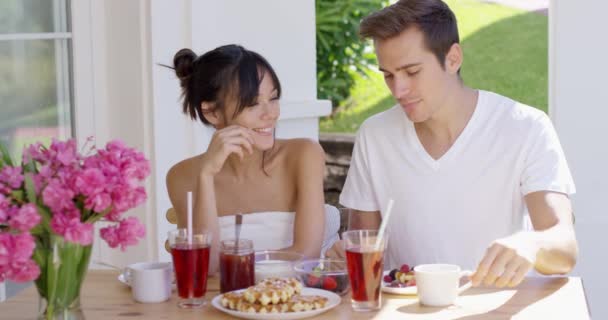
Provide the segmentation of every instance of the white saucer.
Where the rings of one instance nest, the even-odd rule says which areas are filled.
[[[401,295],[417,295],[417,287],[415,286],[401,287],[400,288],[396,287],[389,287],[387,283],[382,280],[381,285],[381,290],[386,293]],[[389,271],[385,271],[383,275],[387,275],[391,272]]]

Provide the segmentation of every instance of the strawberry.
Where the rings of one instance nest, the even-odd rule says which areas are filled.
[[[308,287],[317,287],[320,283],[320,278],[313,275],[308,275],[307,280],[306,278],[306,283]]]
[[[409,265],[405,264],[403,264],[400,269],[401,272],[403,273],[407,273],[411,270],[410,269]]]
[[[390,275],[385,275],[383,279],[385,283],[386,282],[389,283],[393,281],[393,280]]]
[[[323,280],[323,289],[331,291],[335,290],[337,288],[337,284],[336,280],[332,277],[325,277]]]

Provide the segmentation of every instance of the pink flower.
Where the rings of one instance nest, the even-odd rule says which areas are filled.
[[[82,223],[79,216],[72,217],[59,213],[55,213],[51,221],[51,227],[54,232],[64,237],[67,241],[83,245],[90,245],[93,240],[93,225],[89,223]]]
[[[25,204],[14,214],[11,217],[9,223],[10,227],[24,232],[28,231],[34,227],[40,222],[41,218],[37,211],[36,205],[32,204]]]
[[[33,144],[23,150],[23,162],[29,167],[5,166],[0,169],[0,280],[30,281],[38,277],[41,271],[32,258],[36,243],[39,237],[47,237],[49,232],[62,236],[66,241],[83,245],[91,245],[93,238],[94,225],[82,221],[90,218],[107,220],[116,222],[113,226],[101,229],[102,237],[113,247],[119,247],[124,251],[126,247],[137,243],[145,234],[145,227],[134,217],[122,219],[123,213],[145,201],[146,193],[141,183],[150,173],[150,164],[143,154],[119,141],[111,141],[102,149],[90,148],[88,156],[83,156],[79,153],[75,139],[60,141],[54,139],[48,148],[39,143]],[[33,228],[40,225],[42,209],[46,211],[47,207],[51,216],[50,226],[42,225],[46,230],[42,235],[37,233],[35,239],[30,233]],[[25,174],[31,175],[34,186],[36,200],[32,202],[31,195],[23,197]]]
[[[0,182],[3,182],[13,189],[19,188],[23,182],[24,178],[22,172],[22,167],[18,167],[4,166],[0,171]]]
[[[0,266],[7,265],[12,262],[21,262],[29,260],[31,258],[35,245],[34,238],[28,233],[18,234],[0,233]]]
[[[8,211],[10,204],[10,200],[6,198],[3,194],[0,193],[0,224],[4,222],[8,219]]]
[[[38,265],[32,260],[27,260],[27,261],[11,263],[10,267],[9,276],[10,279],[16,282],[28,282],[37,279],[40,274],[40,269]]]
[[[96,168],[87,168],[76,176],[75,180],[76,190],[77,190],[86,195],[92,195],[103,192],[106,184],[106,179],[103,173],[100,169]]]
[[[0,233],[0,267],[7,265],[11,259],[11,253],[13,250],[14,245],[13,244],[12,237],[10,234],[6,233]]]
[[[123,252],[127,246],[137,244],[139,238],[145,237],[145,228],[136,217],[130,217],[120,221],[119,226],[112,226],[100,229],[100,236],[107,242],[110,247],[114,248],[120,246]]]
[[[21,262],[29,260],[31,257],[35,247],[35,241],[32,235],[28,233],[22,233],[17,235],[13,235],[12,240],[13,240],[12,253],[12,260],[14,261]]]
[[[7,265],[1,265],[0,263],[0,282],[4,282],[8,277],[8,272],[9,274],[10,270]]]
[[[74,195],[75,197],[75,192],[59,182],[57,179],[52,179],[44,189],[42,193],[42,196],[44,204],[51,208],[53,212],[60,212],[64,209],[68,209],[74,207],[73,201]]]
[[[46,161],[45,157],[41,151],[42,146],[41,143],[37,142],[28,146],[26,149],[25,147],[23,151],[22,158],[24,163],[28,163],[33,160],[38,161]]]
[[[100,193],[88,197],[85,202],[85,208],[92,210],[96,212],[102,212],[108,208],[109,208],[112,203],[112,200],[109,194],[105,193]]]
[[[71,164],[79,159],[76,148],[76,142],[73,138],[64,142],[54,139],[49,149],[54,158],[58,160],[62,165],[67,166]]]

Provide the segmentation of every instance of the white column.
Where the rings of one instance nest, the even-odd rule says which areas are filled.
[[[285,138],[298,137],[309,137],[318,140],[318,116],[330,114],[331,108],[329,101],[320,101],[316,99],[316,67],[315,6],[313,0],[293,0],[289,1],[277,0],[254,1],[241,0],[209,1],[192,1],[192,45],[195,51],[202,52],[210,50],[218,46],[233,43],[239,44],[264,56],[276,71],[283,87],[283,95],[281,101],[281,120],[277,127],[277,136]]]
[[[158,251],[158,259],[169,262],[170,257],[164,249],[164,243],[168,231],[175,227],[168,224],[164,212],[171,206],[165,185],[166,174],[172,165],[189,156],[194,155],[197,150],[197,136],[203,137],[202,148],[207,146],[207,138],[212,134],[200,126],[195,132],[195,123],[182,114],[179,100],[181,92],[178,81],[172,69],[152,65],[153,100],[150,106],[153,110],[155,167],[153,174],[157,182],[153,190],[157,209],[155,213],[157,228],[157,237],[155,241]],[[173,56],[178,50],[185,47],[191,47],[191,27],[190,18],[191,2],[187,0],[172,1],[154,0],[151,4],[151,64],[161,63],[172,66]]]
[[[576,216],[576,228],[580,249],[580,256],[574,273],[582,276],[592,314],[594,319],[608,319],[608,306],[605,302],[605,295],[608,290],[608,283],[605,270],[608,263],[608,252],[605,248],[606,231],[608,227],[608,219],[605,200],[608,193],[608,124],[608,66],[605,61],[608,45],[605,34],[608,29],[608,21],[605,17],[608,7],[608,2],[596,0],[562,1],[552,0],[550,10],[550,113],[558,132],[577,186],[577,194],[573,197],[574,209]]]

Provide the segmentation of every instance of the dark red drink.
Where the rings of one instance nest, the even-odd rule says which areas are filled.
[[[255,284],[254,253],[244,254],[222,252],[220,255],[220,292],[223,293],[230,291],[246,288]]]
[[[209,246],[199,245],[177,244],[171,247],[171,251],[175,270],[178,293],[179,297],[183,299],[199,298],[204,296],[206,292],[206,284],[208,272],[209,260]]]
[[[383,251],[363,250],[355,247],[346,250],[346,256],[348,273],[352,289],[352,300],[359,302],[367,302],[378,301],[380,292],[380,288],[383,269]]]

